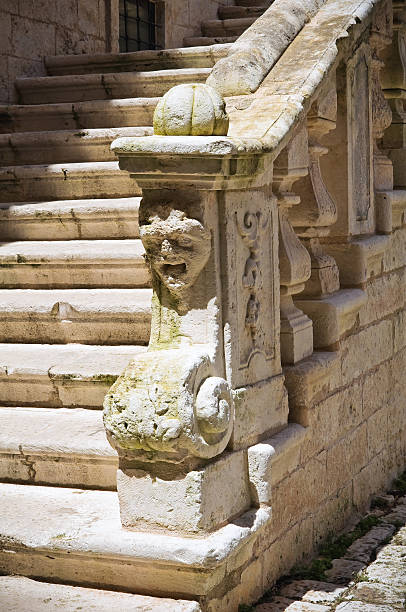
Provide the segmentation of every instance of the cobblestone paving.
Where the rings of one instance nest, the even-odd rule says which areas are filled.
[[[299,580],[292,577],[284,582],[277,592],[263,598],[260,603],[252,608],[255,612],[392,612],[406,609],[406,496],[395,499],[390,495],[379,498],[382,505],[387,504],[386,510],[376,510],[369,516],[376,516],[380,522],[364,535],[353,542],[341,558],[333,560],[330,568],[324,572],[325,581],[313,580]]]

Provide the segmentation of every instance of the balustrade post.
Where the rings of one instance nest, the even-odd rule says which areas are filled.
[[[299,240],[293,229],[289,219],[289,212],[292,207],[297,207],[300,203],[300,197],[292,191],[293,185],[304,175],[308,174],[308,163],[307,134],[303,128],[291,141],[278,157],[274,164],[273,189],[278,201],[279,213],[279,249],[280,287],[281,355],[283,363],[292,365],[313,353],[313,333],[312,322],[294,303],[293,296],[302,292],[311,273],[311,267],[310,256]]]
[[[105,400],[104,420],[109,440],[119,454],[118,489],[122,522],[127,527],[163,529],[190,533],[207,532],[221,527],[226,521],[245,512],[258,501],[250,482],[247,453],[248,448],[286,426],[288,414],[287,398],[281,367],[279,335],[278,205],[269,187],[272,181],[272,162],[259,151],[246,152],[226,136],[158,136],[118,139],[113,146],[123,170],[127,170],[142,189],[143,197],[140,208],[140,232],[151,273],[153,286],[151,339],[148,350],[135,358],[113,386]],[[202,96],[214,96],[211,89],[203,85]],[[163,120],[158,110],[158,129],[162,128]]]

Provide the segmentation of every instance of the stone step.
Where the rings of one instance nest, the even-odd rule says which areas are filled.
[[[0,289],[0,342],[59,344],[73,343],[115,345],[135,344],[146,344],[149,342],[152,292],[148,289],[104,289],[22,290],[16,289],[12,290]]]
[[[14,242],[0,244],[0,283],[3,288],[45,288],[136,287],[147,287],[150,283],[150,275],[143,256],[144,252],[143,245],[139,239],[129,240],[28,241]]]
[[[153,121],[153,113],[159,98],[141,98],[106,100],[96,100],[73,103],[42,104],[28,105],[0,105],[0,133],[25,132],[57,130],[77,130],[97,128],[151,126]]]
[[[40,165],[8,166],[0,168],[0,197],[3,202],[10,202],[46,200],[58,200],[96,198],[115,198],[140,196],[141,192],[129,174],[119,169],[118,160],[109,162],[92,162]]]
[[[267,7],[263,1],[263,4],[258,6],[224,6],[219,8],[218,13],[219,18],[223,20],[228,19],[239,19],[247,17],[252,17],[256,18],[263,14],[267,10],[268,6]]]
[[[6,612],[27,612],[27,602],[29,602],[29,612],[52,612],[59,610],[66,612],[76,612],[81,609],[90,612],[122,612],[126,610],[133,612],[200,612],[201,608],[197,602],[178,599],[158,598],[141,595],[96,589],[87,588],[41,582],[20,576],[0,576],[0,607]]]
[[[0,203],[0,241],[41,240],[114,239],[139,238],[138,216],[140,197],[132,198],[72,200],[49,201],[30,203]]]
[[[239,552],[245,558],[252,539],[253,529],[259,529],[269,515],[261,509],[246,514],[240,521],[228,524],[211,534],[195,538],[157,532],[123,529],[120,520],[117,492],[111,491],[98,491],[69,488],[12,484],[0,484],[0,565],[3,573],[23,575],[52,582],[62,582],[79,585],[102,587],[136,593],[147,593],[154,597],[179,595],[206,599],[212,591],[214,581],[221,579],[230,550]]]
[[[202,34],[207,37],[218,37],[239,36],[250,26],[256,21],[256,17],[244,17],[246,18],[204,21],[202,24]]]
[[[110,148],[113,140],[121,136],[131,137],[153,135],[153,127],[120,127],[118,128],[102,128],[96,129],[32,132],[0,134],[0,155],[1,165],[6,166],[28,164],[35,160],[37,164],[45,164],[102,161],[115,161],[116,157]]]
[[[235,4],[235,5],[240,6],[246,7],[261,6],[265,6],[265,4],[268,8],[273,2],[273,0],[234,0]]]
[[[136,354],[146,350],[146,346],[105,346],[83,345],[0,344],[0,395],[3,405],[8,406],[51,407],[55,408],[66,407],[79,407],[101,409],[105,395],[113,383]]]
[[[197,37],[185,37],[183,41],[185,46],[186,47],[190,47],[207,45],[222,44],[230,44],[236,41],[239,36],[225,36],[213,37],[199,36]]]
[[[161,96],[174,86],[178,84],[192,82],[204,82],[210,73],[212,68],[187,68],[175,70],[158,70],[146,72],[135,72],[96,74],[73,75],[20,78],[16,79],[16,86],[20,96],[20,102],[27,104],[37,104],[67,102],[76,102],[94,100],[104,100],[143,97],[154,97]]]
[[[187,68],[211,68],[220,59],[226,56],[230,49],[230,45],[215,45],[211,47],[204,47],[135,51],[137,52],[92,54],[48,56],[45,60],[46,69],[50,76],[57,76],[70,74],[113,73],[135,71],[145,71]]]
[[[101,411],[77,408],[53,408],[0,407],[0,480],[7,482],[23,482],[29,484],[35,484],[116,490],[116,472],[118,465],[116,453],[107,441],[103,424]]]

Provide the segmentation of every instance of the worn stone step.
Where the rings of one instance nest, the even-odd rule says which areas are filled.
[[[101,409],[106,394],[113,383],[136,354],[146,350],[145,346],[105,346],[83,345],[0,344],[0,394],[2,405],[9,406],[70,407],[80,407]]]
[[[239,6],[248,7],[258,6],[262,6],[266,5],[268,8],[273,2],[273,0],[234,0],[235,4],[235,5]]]
[[[27,105],[0,105],[0,133],[25,132],[57,130],[76,130],[97,128],[151,126],[153,121],[153,113],[159,98],[141,98],[106,100],[96,100],[73,103],[41,104]]]
[[[202,24],[202,35],[209,37],[216,37],[239,36],[250,26],[256,21],[256,17],[244,17],[246,18],[204,21]]]
[[[268,6],[267,7],[264,1],[263,4],[258,6],[224,6],[219,8],[218,13],[219,18],[223,20],[230,19],[239,19],[247,17],[252,17],[256,18],[263,14],[267,10]]]
[[[140,196],[141,192],[137,187],[136,183],[127,172],[121,171],[117,161],[109,162],[95,162],[73,163],[41,165],[7,166],[0,169],[0,199],[4,202],[8,202],[67,199],[110,198]]]
[[[212,592],[214,580],[218,580],[225,567],[225,561],[231,550],[246,555],[245,549],[252,541],[252,531],[270,515],[259,508],[254,515],[250,513],[239,522],[227,524],[216,532],[200,538],[183,537],[164,533],[123,529],[120,520],[117,492],[15,484],[0,484],[0,566],[4,573],[25,575],[54,582],[62,582],[100,588],[106,587],[124,591],[147,593],[152,596],[172,596],[181,593],[186,597],[206,599]]]
[[[102,100],[143,97],[154,97],[161,96],[173,86],[178,84],[192,82],[204,82],[210,73],[212,68],[187,68],[175,70],[160,70],[141,72],[112,73],[20,78],[16,79],[16,86],[20,96],[20,101],[25,104],[36,104],[66,102],[78,102],[88,100]]]
[[[113,287],[147,287],[150,283],[149,272],[143,256],[144,252],[140,239],[128,240],[32,241],[13,242],[0,244],[0,284],[5,288],[64,288]]]
[[[105,239],[126,238],[139,238],[138,216],[140,197],[133,198],[100,199],[49,201],[30,203],[1,203],[0,208],[0,241],[39,240]]]
[[[149,339],[151,314],[150,309],[152,293],[150,289],[97,289],[21,290],[17,289],[11,290],[0,289],[0,342],[61,344],[70,343],[117,345],[132,344],[147,344]]]
[[[9,407],[0,407],[0,480],[7,482],[24,482],[28,484],[37,484],[115,490],[116,484],[117,456],[107,441],[100,411],[77,408],[65,408],[55,409],[49,408]]]
[[[237,40],[238,36],[221,36],[215,37],[199,36],[194,37],[185,37],[183,41],[186,48],[187,47],[191,47],[207,45],[224,44],[231,44]]]
[[[203,47],[137,51],[124,53],[111,53],[49,56],[44,59],[47,71],[50,76],[55,76],[71,74],[110,73],[137,71],[146,71],[188,68],[211,68],[220,59],[226,56],[230,49],[230,45],[215,45],[211,47]]]
[[[133,612],[200,612],[201,608],[196,602],[177,599],[159,598],[127,593],[123,593],[105,590],[46,583],[20,576],[0,576],[0,607],[9,612],[27,612],[27,602],[29,602],[29,612],[42,612],[60,610],[64,612],[76,612],[81,609],[90,612],[122,612],[126,610]]]
[[[133,137],[153,135],[153,127],[127,127],[53,131],[14,133],[0,135],[0,155],[1,165],[5,166],[29,164],[34,160],[39,164],[103,161],[115,161],[116,157],[110,148],[113,140],[121,136]]]

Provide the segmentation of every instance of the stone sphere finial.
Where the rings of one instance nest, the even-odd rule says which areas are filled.
[[[221,95],[209,85],[196,83],[173,86],[160,100],[155,110],[153,123],[155,135],[187,136],[191,135],[198,136],[227,135],[229,121],[225,108],[225,102]]]

